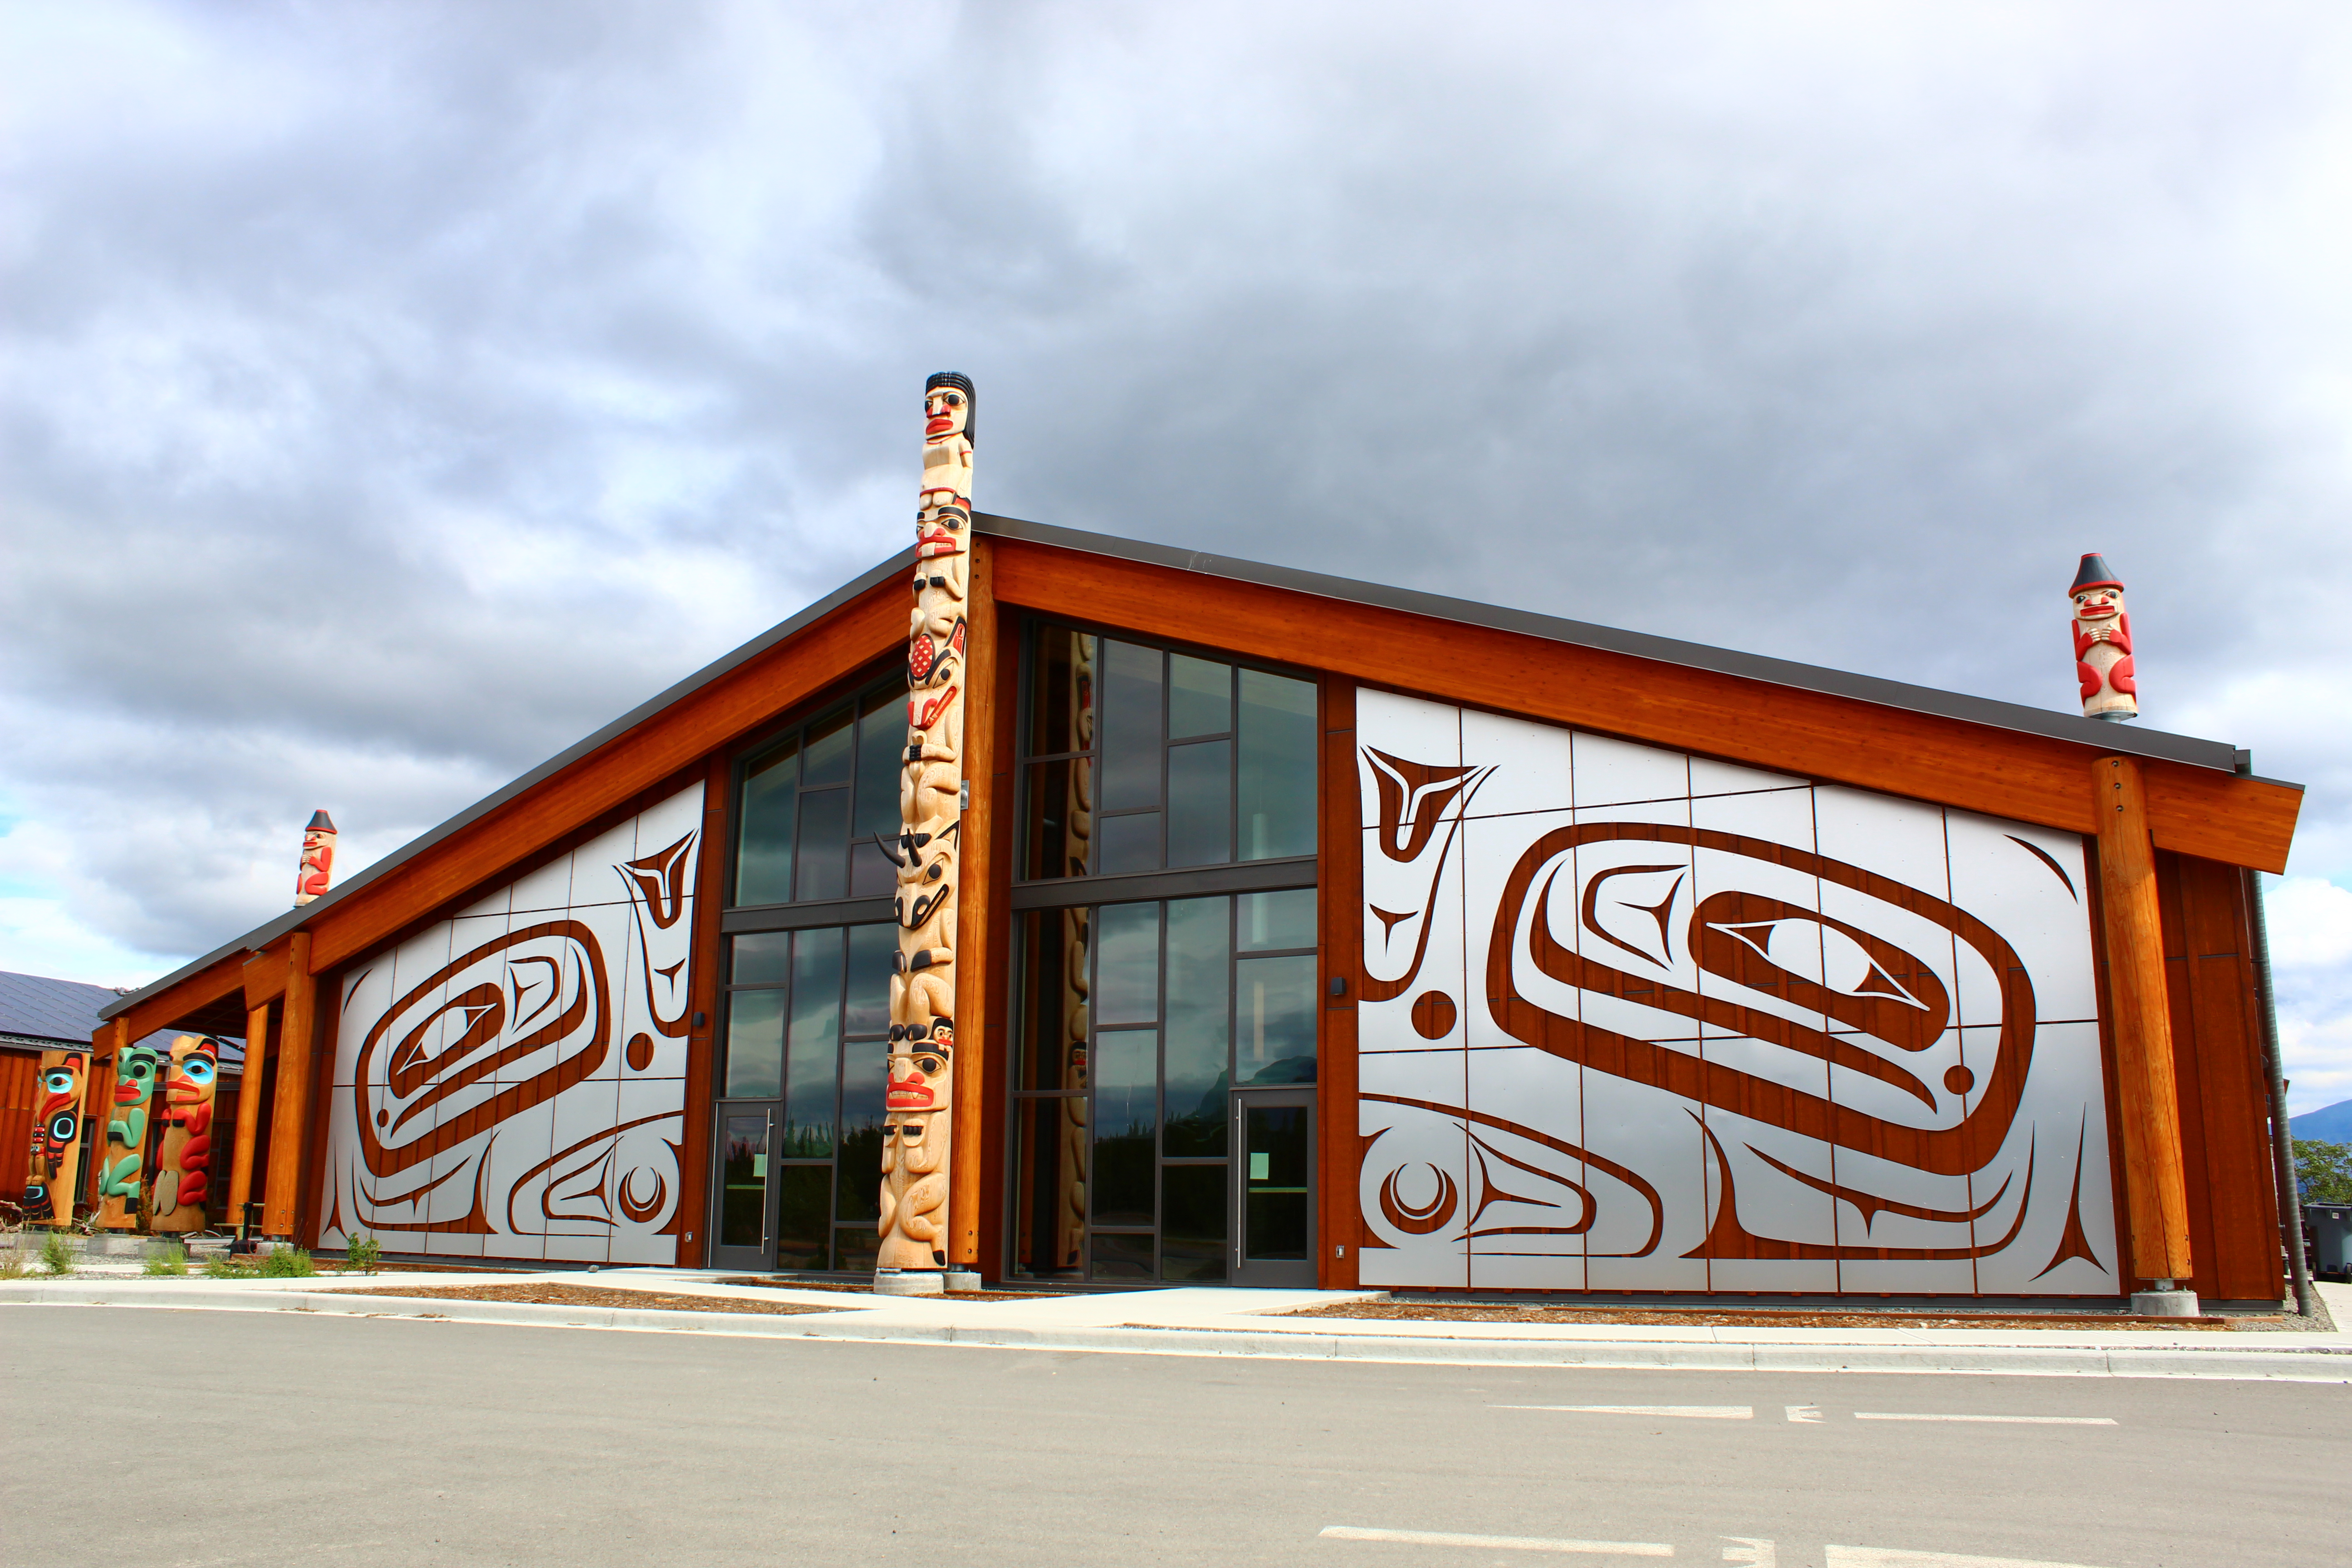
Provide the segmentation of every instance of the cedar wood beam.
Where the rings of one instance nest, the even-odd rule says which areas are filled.
[[[1365,682],[1701,752],[1758,766],[2082,833],[2098,828],[2088,777],[2099,750],[2054,739],[1373,605],[1314,596],[1229,578],[1001,537],[992,541],[998,602],[1311,668],[1334,668]],[[2284,868],[2302,794],[2290,786],[2174,763],[2144,761],[2148,823],[2158,847],[2275,872]]]

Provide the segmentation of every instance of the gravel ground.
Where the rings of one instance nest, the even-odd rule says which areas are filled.
[[[798,1303],[697,1295],[680,1295],[645,1289],[577,1286],[561,1283],[539,1282],[468,1287],[413,1287],[366,1289],[335,1289],[327,1294],[503,1302],[614,1309],[651,1309],[782,1315],[829,1312],[838,1309]]]

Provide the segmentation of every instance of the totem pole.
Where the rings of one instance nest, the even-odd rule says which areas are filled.
[[[79,1170],[81,1124],[89,1055],[86,1048],[68,1047],[42,1053],[38,1076],[37,1119],[32,1130],[29,1169],[21,1205],[27,1224],[63,1226],[70,1224]]]
[[[902,832],[888,851],[898,867],[897,914],[901,944],[892,986],[877,1269],[889,1272],[945,1270],[951,1152],[957,922],[961,823],[966,799],[961,761],[964,732],[965,651],[974,397],[969,378],[945,372],[929,378],[925,397],[926,425],[908,652],[908,738],[900,790]]]
[[[338,831],[324,808],[316,810],[305,831],[294,902],[296,908],[305,905],[328,891]]]
[[[2128,614],[2124,604],[2124,586],[2098,552],[2084,554],[2069,594],[2073,606],[2074,641],[2084,715],[2111,721],[2130,721],[2138,714]]]
[[[1075,1273],[1082,1268],[1090,1142],[1086,1090],[1089,1082],[1090,996],[1089,977],[1090,910],[1083,907],[1065,910],[1063,996],[1064,1088],[1082,1091],[1060,1100],[1054,1265],[1056,1271]],[[1066,875],[1083,878],[1090,869],[1092,782],[1090,756],[1082,754],[1071,761],[1065,814]],[[1095,731],[1093,653],[1097,644],[1092,635],[1072,637],[1069,706],[1075,726],[1071,742],[1083,753],[1091,751]]]
[[[107,1126],[106,1146],[99,1169],[100,1226],[109,1229],[139,1228],[142,1206],[142,1172],[150,1122],[150,1108],[164,1058],[153,1047],[140,1042],[121,1047],[117,1054],[113,1113]]]
[[[163,1131],[151,1186],[155,1233],[180,1233],[204,1229],[206,1222],[205,1204],[210,1180],[211,1130],[218,1078],[218,1045],[213,1038],[182,1036],[173,1043],[164,1079],[164,1100],[161,1119]]]

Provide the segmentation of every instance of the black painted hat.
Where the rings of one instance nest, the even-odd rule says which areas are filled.
[[[2082,557],[2077,574],[2068,592],[2070,597],[2089,588],[2108,587],[2122,590],[2126,587],[2098,552],[2089,552]]]
[[[322,831],[332,832],[337,831],[331,819],[325,809],[321,808],[315,811],[313,816],[307,826],[306,831]]]
[[[969,377],[960,373],[944,372],[932,374],[926,381],[926,395],[940,386],[953,386],[964,394],[967,412],[963,434],[967,441],[976,442],[975,429],[976,416],[976,393]]]

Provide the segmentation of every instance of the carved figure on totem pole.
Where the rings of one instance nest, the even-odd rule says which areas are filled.
[[[153,1094],[161,1079],[165,1057],[153,1047],[142,1042],[122,1047],[116,1056],[113,1112],[107,1125],[106,1145],[99,1170],[100,1226],[110,1229],[137,1228],[141,1219],[143,1168]]]
[[[2075,580],[2069,591],[2073,608],[2074,642],[2084,715],[2114,721],[2134,720],[2138,714],[2129,620],[2124,600],[2125,586],[2098,552],[2083,555]]]
[[[974,395],[968,377],[946,372],[930,377],[926,384],[923,472],[916,525],[918,547],[908,637],[908,736],[900,789],[902,832],[886,849],[898,867],[897,914],[900,949],[893,979],[877,1267],[887,1271],[946,1268],[951,1158],[959,865],[965,784],[962,764]]]
[[[316,810],[305,831],[294,902],[299,908],[328,891],[338,831],[325,809]]]
[[[218,1043],[208,1037],[182,1036],[173,1043],[163,1081],[163,1103],[159,1118],[162,1132],[150,1186],[153,1216],[152,1230],[160,1233],[191,1232],[205,1228],[212,1147],[211,1132],[218,1079]]]
[[[69,1047],[44,1052],[40,1061],[26,1183],[21,1203],[27,1224],[62,1226],[70,1223],[79,1172],[81,1130],[89,1055],[87,1049]]]

